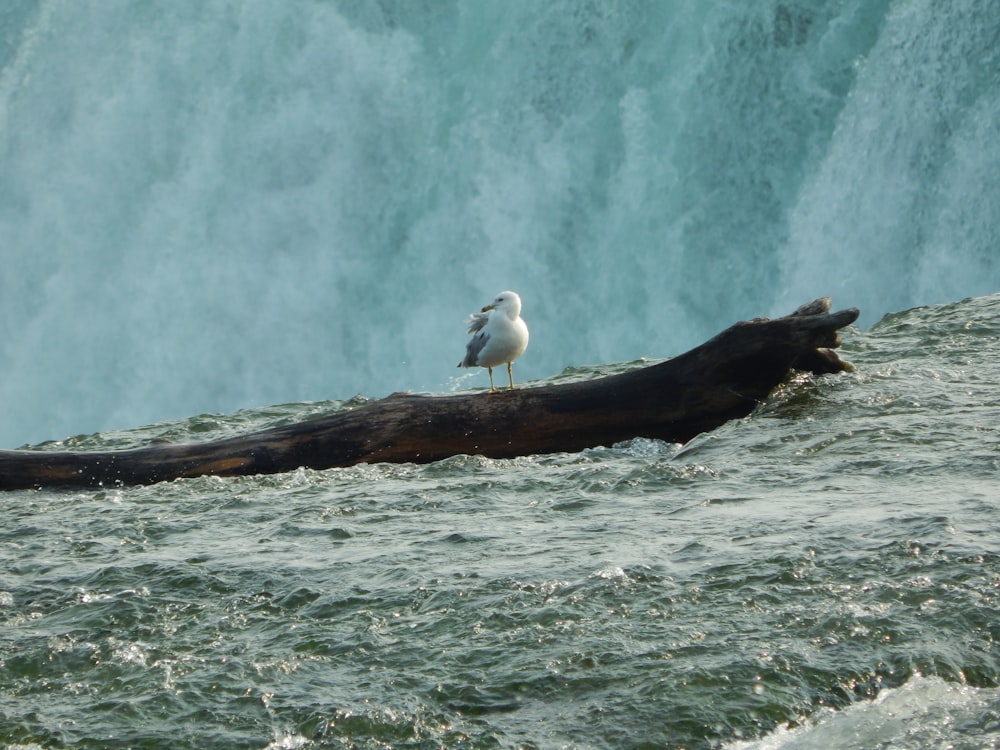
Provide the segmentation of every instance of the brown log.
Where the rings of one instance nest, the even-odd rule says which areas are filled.
[[[841,344],[837,331],[858,319],[856,308],[829,314],[830,300],[825,297],[801,308],[788,317],[739,322],[704,344],[673,359],[620,374],[584,381],[503,391],[442,396],[397,394],[333,415],[216,441],[190,444],[157,444],[131,450],[68,452],[37,450],[0,451],[0,490],[49,486],[112,486],[142,484],[203,475],[233,476],[284,472],[301,467],[320,469],[378,462],[430,462],[460,454],[479,454],[496,458],[575,451],[641,436],[682,443],[731,419],[745,416],[794,370],[828,373],[852,369],[830,349]]]

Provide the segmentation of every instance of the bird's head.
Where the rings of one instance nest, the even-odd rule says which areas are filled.
[[[497,295],[493,302],[483,308],[481,312],[486,312],[492,310],[500,310],[504,312],[511,318],[517,318],[521,310],[521,300],[518,294],[512,291],[504,291]]]

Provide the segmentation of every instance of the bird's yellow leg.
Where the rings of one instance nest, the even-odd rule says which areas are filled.
[[[492,375],[492,368],[488,366],[488,370],[491,387],[490,390],[491,393],[496,392],[496,390],[494,386]]]
[[[510,390],[514,390],[514,387],[512,375],[512,364],[508,361],[507,366],[510,384]]]

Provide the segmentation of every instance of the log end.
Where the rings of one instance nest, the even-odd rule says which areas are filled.
[[[823,374],[855,371],[855,367],[849,362],[840,358],[834,350],[842,344],[838,331],[859,319],[860,311],[856,308],[850,308],[830,314],[831,302],[830,297],[822,297],[800,307],[787,317],[797,319],[812,318],[815,322],[816,347],[800,355],[793,364],[794,369]]]

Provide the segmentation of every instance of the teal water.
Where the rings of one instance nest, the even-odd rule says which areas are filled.
[[[863,312],[843,347],[856,373],[791,380],[750,416],[680,446],[641,439],[573,454],[494,461],[463,455],[430,466],[374,466],[79,492],[41,490],[0,495],[0,743],[16,748],[928,748],[1000,747],[998,463],[1000,290],[1000,5],[992,0],[520,1],[503,2],[7,0],[0,11],[0,446],[86,450],[215,438],[334,411],[399,390],[444,392],[483,387],[485,373],[458,371],[465,316],[508,287],[521,293],[533,341],[514,373],[535,384],[598,375],[681,353],[742,318],[783,314],[820,295]]]
[[[523,378],[541,380],[571,367],[675,356],[742,318],[780,315],[822,295],[861,309],[863,328],[892,312],[1000,290],[997,238],[1000,234],[1000,4],[992,0],[658,0],[432,0],[169,0],[5,0],[0,9],[0,240],[5,265],[0,288],[0,448],[274,404],[462,388],[482,379],[454,380],[464,344],[463,319],[506,288],[521,293],[533,346],[517,366]]]
[[[0,735],[10,747],[438,748],[984,748],[1000,746],[1000,527],[996,481],[1000,452],[1000,295],[892,313],[869,330],[848,330],[842,353],[858,367],[855,373],[791,379],[752,415],[680,446],[640,439],[577,453],[499,461],[461,455],[432,465],[378,465],[247,478],[185,480],[138,488],[4,493],[0,552]],[[325,401],[214,415],[38,446],[43,449],[122,447],[161,438],[201,440],[351,406]]]

